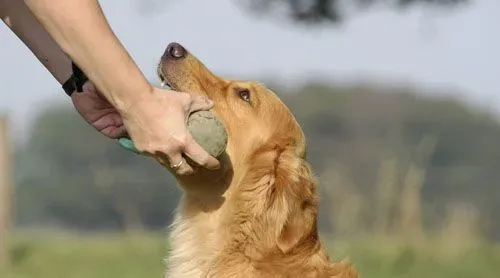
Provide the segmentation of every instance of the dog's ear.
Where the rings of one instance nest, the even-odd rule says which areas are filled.
[[[278,152],[274,167],[274,184],[270,187],[271,193],[268,200],[270,205],[270,214],[274,216],[276,228],[275,240],[278,247],[282,252],[286,253],[293,249],[299,242],[307,238],[313,240],[317,237],[316,228],[317,202],[317,197],[315,193],[315,188],[316,184],[310,168],[306,161],[302,157],[295,153],[293,149],[285,149]]]

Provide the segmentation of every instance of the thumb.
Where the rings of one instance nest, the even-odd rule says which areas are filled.
[[[89,80],[88,80],[84,83],[83,87],[83,91],[86,91],[95,92],[96,89],[93,83]]]
[[[192,99],[191,105],[190,108],[190,113],[203,110],[210,110],[214,105],[213,101],[206,97],[202,96],[194,96]]]

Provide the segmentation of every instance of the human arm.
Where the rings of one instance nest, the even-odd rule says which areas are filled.
[[[66,54],[81,68],[109,102],[122,113],[126,113],[130,107],[141,101],[148,101],[151,97],[153,89],[140,70],[110,28],[99,4],[96,0],[26,0],[25,3]]]
[[[86,84],[83,94],[72,94],[72,101],[77,109],[88,122],[104,134],[113,138],[122,135],[126,129],[138,150],[154,157],[166,166],[176,164],[183,160],[182,155],[186,156],[196,163],[210,169],[219,167],[219,163],[197,144],[189,133],[186,124],[188,114],[196,110],[206,110],[212,106],[210,101],[197,97],[193,97],[186,93],[159,89],[150,85],[108,26],[97,1],[93,0],[80,1],[76,0],[25,0],[32,12],[31,16],[20,4],[24,1],[16,0],[0,0],[0,16],[16,34],[34,53],[60,83],[64,82],[71,73],[71,60],[75,61],[96,86]],[[179,174],[192,173],[193,169],[185,163],[175,171]],[[110,124],[113,131],[109,131]]]
[[[26,45],[42,64],[62,86],[72,74],[71,61],[36,18],[23,1],[17,0],[0,0],[0,17],[4,22],[13,32]],[[76,109],[85,120],[88,123],[101,133],[110,138],[116,139],[124,136],[126,132],[121,116],[111,104],[104,98],[89,80],[83,85],[83,92],[76,93],[70,92],[72,101]]]
[[[71,61],[47,32],[34,16],[26,5],[23,0],[0,0],[0,16],[2,20],[13,32],[17,37],[21,39],[43,65],[61,85],[71,76]]]

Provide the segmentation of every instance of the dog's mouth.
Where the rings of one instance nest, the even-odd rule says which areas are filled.
[[[175,90],[175,86],[168,80],[162,69],[162,63],[158,63],[160,64],[157,67],[157,75],[161,83],[161,87],[167,89]]]
[[[161,87],[167,89],[175,90],[174,86],[171,84],[165,79],[162,80],[163,79],[160,79],[161,81]]]

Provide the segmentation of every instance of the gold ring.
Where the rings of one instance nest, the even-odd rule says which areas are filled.
[[[180,167],[184,162],[184,159],[180,159],[182,160],[178,163],[174,165],[171,165],[172,170],[173,169],[176,169]]]

